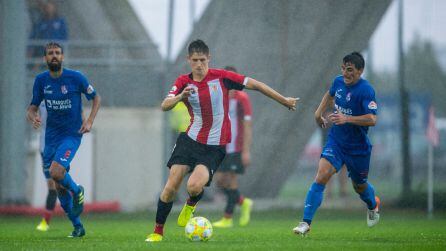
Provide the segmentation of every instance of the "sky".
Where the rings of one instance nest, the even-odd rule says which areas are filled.
[[[404,0],[404,42],[406,49],[410,42],[417,36],[424,40],[429,40],[433,42],[436,47],[444,51],[443,56],[446,57],[446,30],[444,26],[446,25],[446,0]],[[373,64],[375,70],[382,70],[395,69],[397,65],[397,8],[398,2],[394,0],[388,9],[371,38],[371,42],[370,46],[372,50]],[[154,42],[158,45],[158,49],[164,58],[167,53],[167,34],[168,8],[169,0],[129,0],[129,1]],[[192,30],[191,3],[195,2],[195,20],[198,20],[211,0],[176,0],[174,11],[175,18],[174,23],[174,30],[172,50],[172,59],[176,58],[181,48],[187,41],[189,35]]]

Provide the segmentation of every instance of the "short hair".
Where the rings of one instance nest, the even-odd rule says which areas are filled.
[[[188,54],[189,56],[193,54],[194,53],[202,53],[206,55],[209,55],[209,48],[205,43],[205,42],[199,39],[198,39],[191,42],[188,47]]]
[[[343,62],[344,64],[349,63],[353,64],[358,70],[364,69],[365,65],[365,62],[363,57],[360,53],[355,51],[347,55],[343,58]]]
[[[228,71],[236,72],[237,73],[238,72],[236,68],[233,66],[225,66],[224,69]]]
[[[53,48],[60,48],[63,55],[63,48],[59,43],[52,41],[51,41],[47,43],[44,48],[44,56],[46,56],[47,52],[48,49]]]

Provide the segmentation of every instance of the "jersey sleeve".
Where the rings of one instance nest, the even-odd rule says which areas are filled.
[[[96,95],[96,91],[92,85],[90,84],[89,83],[87,79],[83,74],[79,73],[78,78],[80,84],[81,92],[84,93],[84,94],[88,100],[89,100],[93,99]]]
[[[182,77],[178,77],[170,90],[167,95],[167,97],[174,97],[176,96],[182,92],[186,85],[186,81],[184,81]]]
[[[364,110],[365,114],[372,114],[376,115],[377,113],[378,107],[376,101],[374,89],[370,88],[364,94],[362,101],[362,109]]]
[[[42,80],[41,82],[39,78],[36,78],[33,87],[33,96],[30,105],[33,105],[39,107],[39,106],[43,99],[43,91]]]
[[[245,93],[241,93],[245,95],[241,95],[240,102],[243,109],[243,120],[247,121],[251,121],[252,119],[252,107],[251,102],[249,96]]]
[[[240,74],[230,71],[222,70],[223,80],[223,82],[226,88],[228,89],[243,90],[244,86],[245,87],[248,80],[248,78]]]

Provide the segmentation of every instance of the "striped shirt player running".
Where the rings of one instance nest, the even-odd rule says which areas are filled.
[[[170,169],[169,176],[158,202],[154,232],[146,238],[146,242],[162,242],[164,225],[172,207],[174,198],[185,175],[191,173],[187,183],[187,190],[189,197],[181,211],[177,221],[179,226],[184,226],[192,216],[198,201],[202,198],[205,186],[209,186],[213,175],[225,156],[225,145],[231,141],[231,122],[228,114],[229,108],[229,101],[228,92],[233,89],[240,90],[246,88],[259,91],[274,100],[291,110],[295,111],[298,98],[283,96],[265,84],[254,79],[232,72],[220,69],[209,69],[210,54],[208,46],[201,40],[195,40],[188,45],[188,62],[192,72],[178,77],[168,95],[164,100],[161,105],[163,111],[169,111],[179,102],[184,102],[187,107],[192,120],[185,133],[179,135],[167,165]]]
[[[254,202],[249,198],[244,197],[240,192],[238,184],[238,175],[244,174],[246,169],[251,163],[250,152],[252,137],[252,111],[251,102],[247,93],[242,91],[232,90],[229,93],[229,113],[231,120],[231,131],[232,137],[231,142],[226,145],[226,155],[219,168],[215,178],[217,186],[222,189],[226,197],[226,204],[223,218],[218,221],[211,223],[214,228],[228,228],[233,226],[233,213],[236,205],[240,205],[240,211],[239,226],[245,226],[249,223],[251,210]],[[235,68],[231,66],[226,66],[225,70],[237,72]]]

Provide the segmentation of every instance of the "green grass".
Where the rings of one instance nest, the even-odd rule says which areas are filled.
[[[367,228],[365,220],[365,214],[363,210],[346,211],[320,210],[315,218],[310,235],[306,237],[295,236],[291,230],[297,223],[301,212],[289,210],[281,211],[257,212],[252,215],[253,219],[249,226],[243,228],[236,226],[231,229],[214,229],[214,237],[207,243],[191,243],[184,236],[183,229],[174,225],[178,213],[173,212],[170,217],[165,229],[165,238],[163,242],[151,244],[144,242],[146,235],[151,232],[153,225],[154,213],[124,214],[95,214],[83,216],[83,221],[88,234],[82,239],[70,239],[66,237],[71,230],[71,226],[64,217],[54,218],[49,232],[43,233],[36,231],[35,227],[40,219],[36,217],[8,217],[0,216],[0,250],[257,250],[401,250],[446,250],[446,214],[437,214],[434,220],[427,220],[424,212],[383,211],[381,223],[372,229]],[[212,220],[218,219],[221,215],[214,212],[198,212],[197,215],[202,215]]]

